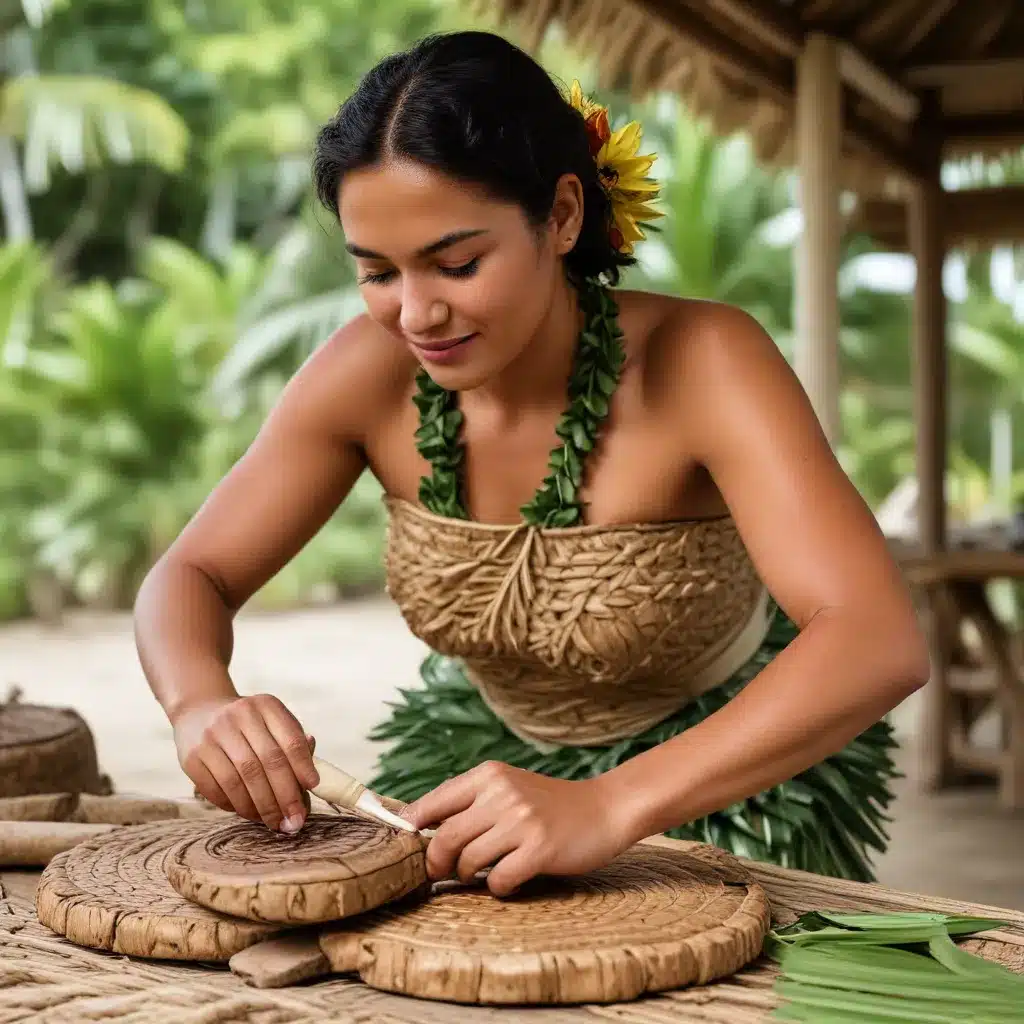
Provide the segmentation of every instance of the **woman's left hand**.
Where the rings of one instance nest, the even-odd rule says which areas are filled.
[[[558,875],[580,874],[602,867],[636,841],[623,823],[623,814],[603,777],[578,781],[554,779],[497,762],[484,762],[467,772],[450,779],[405,808],[402,815],[418,828],[438,827],[426,850],[429,878],[436,880],[456,875],[468,883],[477,872],[493,865],[486,884],[496,896],[508,895],[537,874]]]

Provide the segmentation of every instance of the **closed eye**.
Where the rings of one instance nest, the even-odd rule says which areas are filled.
[[[395,270],[382,271],[384,272],[367,273],[360,277],[357,282],[359,285],[372,284],[381,284],[385,283],[395,276]]]
[[[465,278],[473,276],[478,270],[480,258],[476,257],[463,264],[451,267],[439,266],[438,271],[444,276],[451,278]],[[384,284],[390,281],[396,275],[396,271],[392,269],[387,271],[369,272],[361,276],[358,280],[358,285],[373,284]]]
[[[453,267],[447,267],[443,266],[439,267],[440,272],[445,276],[457,278],[469,277],[476,273],[480,261],[478,256],[464,264]]]

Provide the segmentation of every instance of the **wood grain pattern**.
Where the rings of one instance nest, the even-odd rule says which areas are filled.
[[[169,882],[180,895],[205,907],[250,920],[300,924],[333,921],[370,910],[426,884],[426,837],[401,831],[354,812],[327,815],[311,814],[301,832],[293,836],[280,835],[259,824],[236,820],[209,830],[177,848],[166,863]]]
[[[685,851],[637,846],[600,870],[579,878],[534,880],[512,899],[499,900],[482,887],[439,882],[428,901],[404,901],[323,931],[320,944],[334,971],[355,972],[372,987],[418,997],[460,1003],[515,1004],[558,1004],[631,1000],[648,993],[703,983],[732,974],[757,957],[770,922],[770,906],[764,891],[730,854],[707,846],[695,845]]]
[[[140,957],[223,962],[246,947],[281,930],[278,926],[231,918],[191,903],[172,890],[164,870],[164,860],[175,845],[209,832],[212,823],[201,820],[159,822],[122,828],[114,827],[104,836],[86,841],[53,858],[42,873],[36,895],[36,910],[41,923],[79,945]]]

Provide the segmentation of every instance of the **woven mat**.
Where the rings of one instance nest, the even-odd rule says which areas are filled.
[[[31,900],[38,872],[3,872],[0,882],[0,1024],[86,1024],[90,1022],[125,1024],[378,1024],[504,1024],[524,1020],[542,1024],[616,1021],[622,1024],[762,1024],[777,1003],[771,989],[776,976],[771,964],[761,959],[727,981],[616,1005],[552,1009],[494,1009],[443,1004],[380,993],[356,982],[339,978],[286,989],[260,990],[249,988],[224,969],[136,960],[79,948],[49,932],[37,922]],[[998,917],[1014,923],[1009,933],[1019,941],[971,941],[966,948],[1024,973],[1024,913],[900,893],[877,886],[832,879],[748,862],[748,867],[769,893],[777,922],[784,925],[806,910],[828,908],[860,910],[921,909]]]

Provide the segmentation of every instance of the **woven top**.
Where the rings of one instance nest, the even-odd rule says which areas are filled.
[[[485,701],[515,734],[534,745],[605,745],[643,732],[732,675],[754,654],[768,630],[769,598],[731,517],[652,524],[544,528],[526,525],[494,525],[441,517],[405,500],[388,497],[387,588],[413,633],[438,653],[460,658]]]

